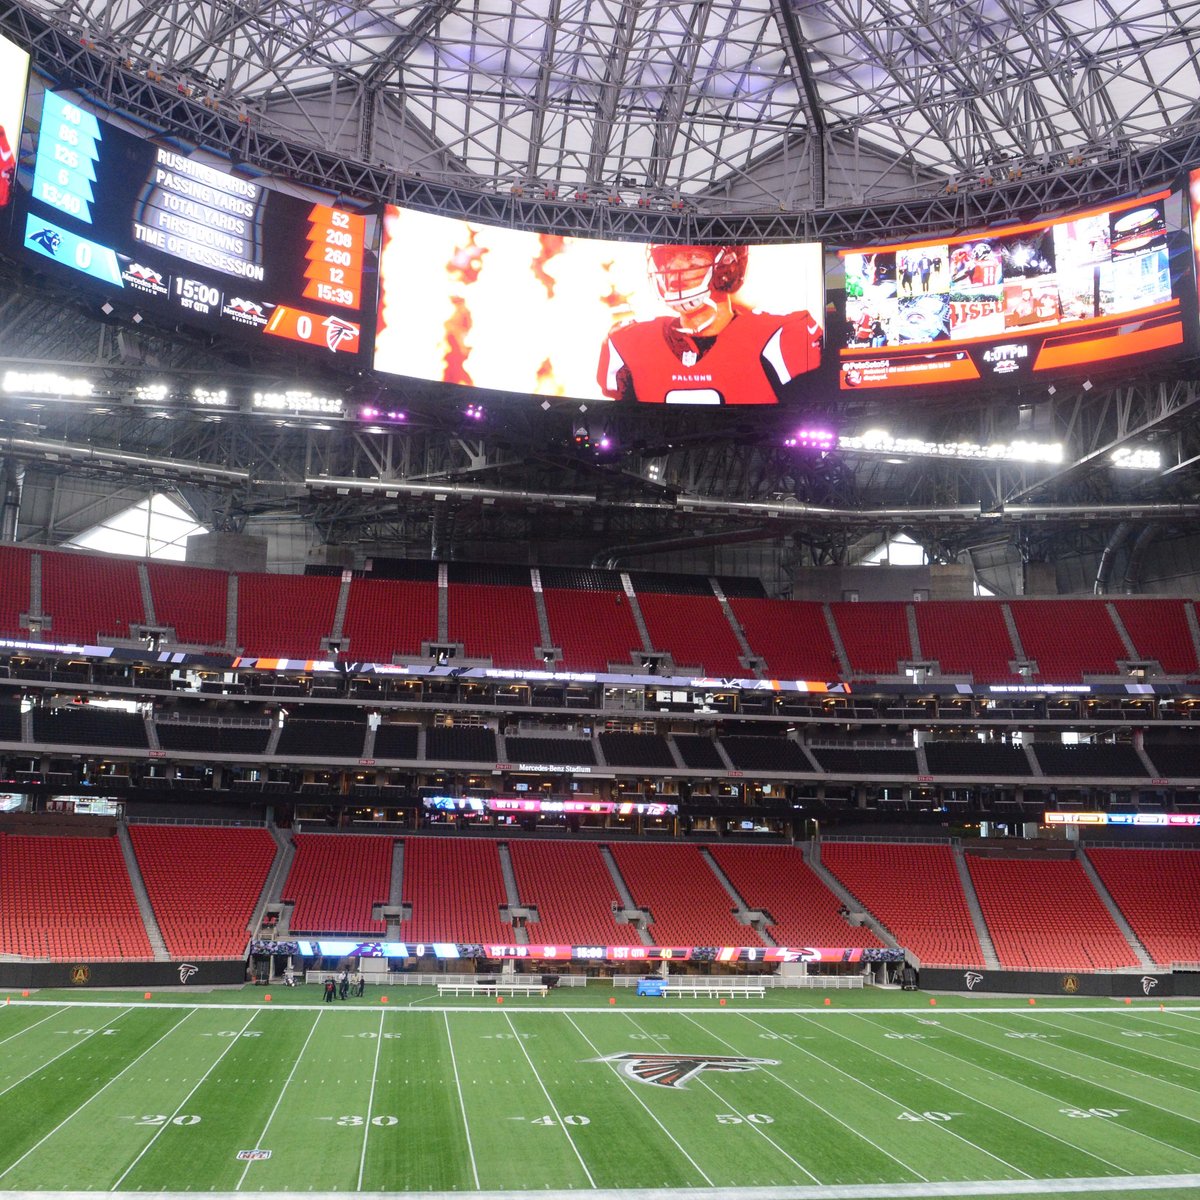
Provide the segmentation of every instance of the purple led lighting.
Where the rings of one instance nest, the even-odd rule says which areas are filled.
[[[791,448],[813,449],[824,451],[833,449],[836,443],[836,436],[831,430],[818,428],[800,428],[784,440],[784,446]]]

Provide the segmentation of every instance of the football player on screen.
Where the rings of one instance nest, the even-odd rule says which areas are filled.
[[[602,347],[598,372],[599,386],[605,395],[620,401],[698,405],[775,404],[792,380],[820,365],[821,327],[807,310],[780,315],[750,309],[734,300],[745,279],[750,250],[745,246],[649,245],[646,252],[648,274],[671,315],[614,327]]]
[[[0,208],[7,206],[11,198],[13,181],[16,165],[16,158],[7,136],[4,126],[0,125]]]

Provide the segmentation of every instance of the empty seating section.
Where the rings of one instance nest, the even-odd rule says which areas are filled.
[[[1032,768],[1023,748],[975,741],[950,742],[927,742],[924,746],[927,764],[931,775],[994,776],[1008,777],[1032,774]]]
[[[602,732],[599,736],[600,747],[605,760],[611,766],[623,766],[674,769],[675,763],[665,739],[657,735],[620,732]]]
[[[30,577],[32,555],[28,551],[10,546],[0,546],[0,635],[22,639],[28,638],[28,631],[20,628],[20,617],[30,611],[31,588]]]
[[[1004,682],[1016,678],[1010,665],[1015,654],[1000,603],[986,600],[969,601],[932,601],[917,603],[913,605],[922,660],[936,660],[943,674],[969,675],[979,682]]]
[[[1200,746],[1180,744],[1162,744],[1146,743],[1145,752],[1156,768],[1155,776],[1167,778],[1200,778]]]
[[[638,602],[654,650],[670,653],[677,667],[699,668],[707,675],[744,677],[752,674],[741,663],[742,650],[720,604],[714,595],[670,595],[652,592],[638,592]]]
[[[58,643],[73,641],[94,644],[100,635],[129,639],[132,627],[145,621],[136,561],[102,556],[75,555],[41,552],[42,612],[50,618],[49,638]]]
[[[714,859],[749,909],[769,912],[772,921],[767,930],[776,943],[791,946],[880,946],[880,940],[866,927],[854,927],[838,913],[842,902],[809,867],[799,850],[792,846],[714,845],[710,849]]]
[[[852,675],[862,676],[897,675],[902,669],[897,665],[902,661],[911,661],[914,657],[904,604],[880,602],[838,602],[829,606],[850,664]]]
[[[539,920],[526,926],[530,944],[594,944],[639,945],[640,941],[635,925],[615,923],[612,904],[619,903],[619,897],[598,845],[539,840],[510,842],[510,854],[522,904],[536,907]]]
[[[611,851],[637,908],[650,909],[652,921],[648,928],[651,941],[659,946],[712,945],[758,945],[762,941],[751,927],[739,924],[732,916],[734,903],[695,845],[660,844],[613,844]]]
[[[0,741],[8,741],[13,742],[21,740],[22,732],[22,725],[20,708],[17,704],[5,701],[0,704]]]
[[[110,958],[151,959],[153,955],[120,848],[116,837],[28,836],[0,834],[0,954],[85,961]]]
[[[242,957],[250,935],[248,927],[276,853],[276,843],[267,829],[212,828],[192,826],[130,825],[129,832],[139,866],[168,953],[173,957]]]
[[[425,758],[431,761],[496,763],[497,759],[496,735],[491,729],[471,727],[439,727],[426,730]]]
[[[1086,852],[1111,896],[1154,962],[1164,968],[1173,963],[1200,965],[1200,849],[1132,849],[1088,846]]]
[[[904,948],[912,952],[926,966],[980,967],[984,960],[957,871],[950,845],[826,842],[821,845],[821,862],[868,911],[877,918]]]
[[[505,749],[509,762],[536,764],[593,765],[596,761],[593,745],[590,739],[575,737],[530,737],[513,735],[505,737]]]
[[[360,758],[363,753],[366,726],[365,722],[293,719],[286,720],[274,753],[283,756],[334,758]]]
[[[818,603],[743,597],[729,597],[729,604],[742,629],[753,654],[766,660],[768,677],[779,679],[833,680],[840,677],[842,672],[824,615],[824,606]]]
[[[385,724],[378,726],[375,734],[374,757],[378,759],[390,759],[415,760],[418,756],[419,727],[414,724]]]
[[[402,901],[412,906],[410,919],[400,923],[401,940],[420,942],[475,942],[507,944],[513,940],[513,927],[500,919],[500,908],[507,900],[497,844],[490,840],[462,840],[431,837],[406,839],[404,846]]]
[[[468,658],[490,658],[495,666],[505,668],[542,666],[535,655],[535,649],[542,641],[532,588],[481,584],[449,583],[448,588],[448,635],[451,642],[462,643]]]
[[[251,727],[157,722],[156,729],[159,743],[163,750],[179,752],[211,753],[258,756],[265,753],[271,731],[266,725]]]
[[[348,600],[342,632],[347,644],[342,657],[357,661],[390,663],[395,655],[416,657],[421,654],[422,644],[438,640],[438,600],[436,583],[431,581],[366,579],[353,578],[349,586]]]
[[[308,659],[322,657],[321,640],[331,635],[340,585],[340,579],[326,576],[287,576],[247,573],[238,575],[237,608],[237,642],[246,656]]]
[[[1033,751],[1044,773],[1049,776],[1086,776],[1101,777],[1146,778],[1148,773],[1142,761],[1133,747],[1128,745],[1061,745],[1033,743]]]
[[[605,672],[610,664],[630,664],[636,653],[644,648],[630,605],[621,591],[588,591],[546,587],[543,592],[551,639],[563,652],[562,666],[567,670]]]
[[[1186,602],[1179,600],[1114,600],[1116,610],[1134,646],[1137,660],[1156,660],[1167,674],[1190,675],[1197,671],[1197,657],[1186,615]]]
[[[1023,600],[1010,602],[1009,606],[1026,656],[1037,661],[1039,680],[1046,682],[1078,682],[1086,675],[1112,675],[1118,672],[1117,661],[1129,657],[1104,602],[1100,600]]]
[[[914,777],[919,770],[915,750],[895,750],[819,747],[813,747],[811,751],[825,770],[832,774],[851,774],[860,773]]]
[[[682,734],[673,734],[674,742],[686,767],[690,769],[724,771],[728,769],[713,738],[704,735]],[[773,756],[771,761],[777,761]]]
[[[797,743],[781,736],[727,735],[720,740],[735,769],[760,771],[813,773],[813,766]]]
[[[1077,861],[1070,859],[1011,859],[967,854],[966,860],[987,926],[1002,968],[1016,970],[1108,970],[1138,967],[1137,959]]]
[[[36,742],[61,744],[146,749],[148,744],[144,720],[139,714],[93,708],[87,705],[76,708],[34,708],[33,713],[33,737]]]
[[[296,903],[289,924],[294,932],[317,933],[385,933],[386,922],[372,917],[372,906],[386,904],[389,900],[394,839],[388,837],[302,833],[294,835],[296,854],[280,898]]]
[[[228,594],[228,574],[222,571],[210,569],[150,562],[146,563],[156,625],[174,628],[178,642],[189,645],[222,646],[226,641],[226,622]]]

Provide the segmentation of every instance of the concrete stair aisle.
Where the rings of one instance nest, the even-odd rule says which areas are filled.
[[[145,929],[152,948],[155,961],[170,961],[171,957],[165,945],[130,838],[127,825],[122,821],[117,824],[117,837]]]
[[[830,606],[827,602],[822,605],[823,616],[835,650],[840,667],[842,678],[849,679],[852,674],[852,667]]]
[[[708,848],[701,846],[700,851],[701,856],[735,905],[735,919],[758,937],[767,946],[778,945],[766,930],[767,922],[766,914],[760,910],[751,909],[720,866]]]
[[[1081,846],[1076,849],[1076,858],[1102,902],[1138,960],[1140,968],[1147,971],[1154,971],[1159,969],[1119,908],[1090,861],[1085,848]]]
[[[983,954],[985,966],[991,970],[1002,970],[974,886],[961,845],[956,842],[953,847],[955,865]]]
[[[268,906],[281,904],[282,891],[295,855],[295,846],[290,834],[268,822],[268,829],[277,846],[276,855],[268,872],[249,929],[250,934],[255,934],[261,926]],[[287,913],[282,913],[276,932],[281,936],[287,932]]]
[[[529,912],[522,904],[508,843],[499,841],[497,848],[505,890],[506,900],[509,918],[512,922],[513,937],[516,944],[529,944],[528,931],[523,921],[518,924],[518,918],[524,917],[528,920]]]
[[[621,873],[609,846],[601,845],[600,851],[606,867],[614,884],[623,909],[626,914],[642,914],[642,910],[636,908],[635,902]],[[645,924],[639,921],[637,925],[640,942],[648,946],[655,944]]]
[[[902,948],[892,932],[828,869],[824,865],[820,856],[820,842],[815,840],[797,846],[808,865],[822,882],[842,903],[848,911],[850,918],[874,932],[885,945],[894,949]]]

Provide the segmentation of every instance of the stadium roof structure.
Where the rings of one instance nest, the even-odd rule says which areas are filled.
[[[160,131],[353,202],[386,199],[523,227],[658,240],[839,240],[977,227],[1164,185],[1200,161],[1200,2],[844,2],[840,0],[505,0],[323,3],[168,0],[11,0],[0,6],[0,30],[31,48],[42,76]],[[0,412],[0,453],[24,471],[19,537],[61,542],[151,490],[169,490],[205,524],[236,529],[251,521],[303,521],[313,541],[418,554],[518,541],[614,561],[638,547],[768,540],[800,547],[800,561],[845,562],[882,533],[906,531],[940,559],[1006,540],[1034,559],[1070,547],[1094,553],[1147,523],[1165,532],[1195,523],[1200,449],[1190,366],[1153,376],[907,405],[834,396],[802,417],[858,434],[878,426],[925,444],[1062,441],[1067,457],[1057,466],[937,457],[914,452],[805,454],[782,444],[799,416],[770,413],[679,422],[678,414],[622,413],[603,419],[615,452],[579,454],[572,433],[598,416],[568,404],[502,403],[503,417],[471,423],[436,385],[404,384],[400,400],[413,414],[405,428],[372,428],[155,411],[124,400],[165,370],[200,379],[232,370],[270,387],[295,380],[295,362],[100,316],[86,298],[64,299],[24,271],[5,265],[4,360],[93,367],[109,384],[105,402],[60,411],[49,405]],[[1163,455],[1157,472],[1112,471],[1111,454],[1153,442]],[[367,376],[327,382],[361,402],[389,385]]]

